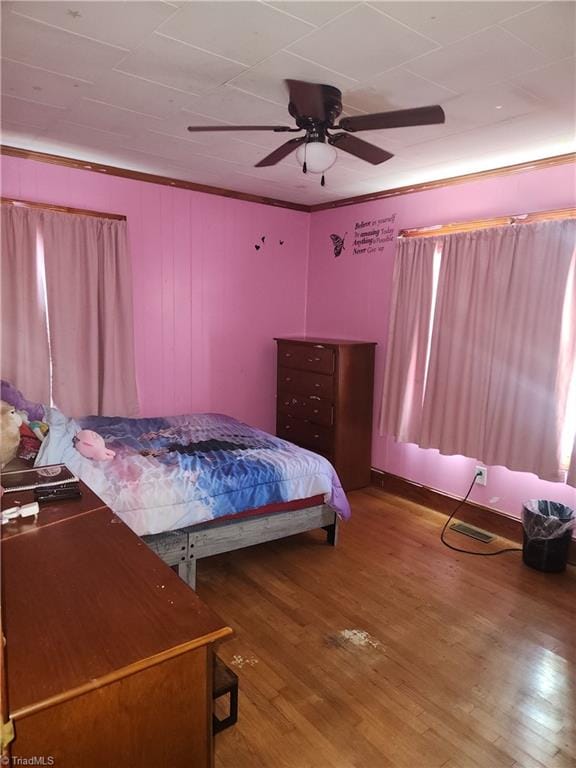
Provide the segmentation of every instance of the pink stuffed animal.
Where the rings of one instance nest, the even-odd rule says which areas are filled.
[[[91,430],[81,430],[74,436],[74,446],[84,457],[91,459],[101,461],[111,460],[115,455],[114,451],[106,448],[104,440],[99,434]]]

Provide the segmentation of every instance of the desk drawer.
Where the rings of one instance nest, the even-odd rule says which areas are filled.
[[[281,341],[278,345],[278,365],[293,368],[327,374],[333,374],[335,367],[335,354],[333,349],[320,346],[294,344]]]
[[[277,432],[279,437],[307,448],[321,452],[330,452],[332,448],[333,438],[333,430],[329,427],[325,427],[295,418],[283,417],[283,414],[278,414]]]
[[[278,388],[279,392],[293,392],[297,394],[309,396],[314,395],[325,399],[332,400],[334,392],[334,384],[332,376],[282,367],[278,367]]]

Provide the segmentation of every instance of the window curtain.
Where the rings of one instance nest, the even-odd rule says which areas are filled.
[[[545,480],[563,480],[565,476],[561,444],[567,423],[569,394],[576,358],[576,302],[574,274],[576,220],[566,220],[502,227],[431,238],[442,252],[429,361],[420,418],[420,429],[404,438],[446,454],[463,454],[493,465],[503,465],[513,470],[533,472]],[[405,378],[408,395],[401,400],[397,415],[405,408],[419,408],[409,392],[414,385]],[[576,458],[573,454],[567,480],[576,485]],[[393,304],[393,314],[400,312],[409,318],[412,309]],[[390,348],[385,366],[399,366]],[[411,415],[412,423],[418,423],[418,413]],[[394,379],[394,370],[386,375]],[[389,428],[389,419],[381,426]]]
[[[1,205],[2,234],[1,239],[1,330],[0,367],[2,378],[19,387],[31,401],[50,403],[50,361],[45,306],[45,291],[43,265],[37,249],[37,237],[40,212],[32,209]]]
[[[402,442],[418,442],[421,429],[421,420],[432,304],[433,284],[433,261],[437,243],[434,238],[407,238],[399,241],[393,276],[393,286],[390,321],[380,420],[380,431],[389,433]]]
[[[42,212],[42,233],[44,249],[52,362],[52,397],[56,405],[68,416],[101,415],[135,415],[138,411],[133,342],[132,282],[127,239],[127,225],[125,221],[73,214],[46,212]]]
[[[40,209],[2,205],[1,294],[1,376],[21,389],[29,399],[47,404],[55,403],[67,416],[102,415],[134,415],[138,412],[133,343],[132,284],[125,221],[52,212]]]
[[[456,453],[480,459],[483,453],[490,377],[493,361],[496,321],[496,310],[500,293],[499,285],[503,231],[499,229],[460,233],[440,238],[438,244],[442,255],[432,336],[429,371],[423,405],[422,428],[417,442],[422,447],[434,447],[447,454]]]

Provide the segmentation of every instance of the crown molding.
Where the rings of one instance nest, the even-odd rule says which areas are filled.
[[[271,198],[191,182],[163,176],[106,165],[94,162],[13,147],[6,145],[0,145],[0,154],[30,160],[48,163],[81,170],[86,170],[148,183],[158,184],[208,194],[305,212],[311,211],[309,206]]]
[[[431,190],[454,185],[510,175],[527,171],[541,169],[576,162],[576,152],[560,155],[493,169],[401,187],[363,195],[310,206],[310,212],[314,212],[370,202],[381,199]]]
[[[135,171],[67,157],[13,147],[0,144],[0,154],[59,165],[81,170],[87,170],[149,183],[157,184],[235,199],[310,213],[365,203],[387,198],[437,189],[450,186],[552,167],[576,162],[576,153],[570,153],[468,174],[395,188],[315,205],[307,205],[210,186],[158,175]]]

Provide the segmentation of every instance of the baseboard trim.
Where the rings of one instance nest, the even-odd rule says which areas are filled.
[[[371,485],[403,498],[428,507],[444,515],[449,515],[454,509],[458,499],[448,494],[422,485],[385,471],[372,468],[371,473]],[[522,543],[522,524],[520,520],[509,517],[495,510],[472,501],[466,501],[458,513],[458,519],[465,522],[517,543]],[[576,540],[572,539],[569,560],[570,564],[576,564]]]

